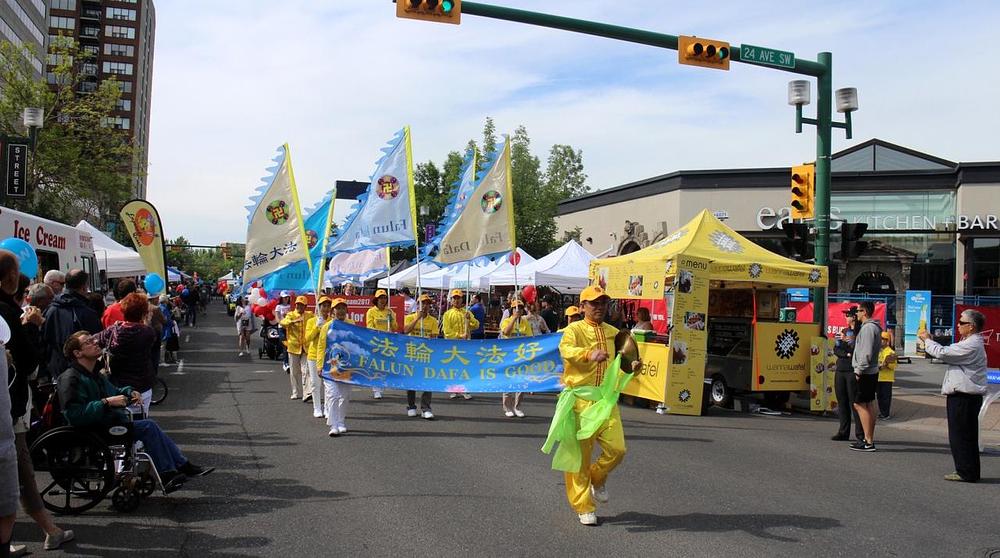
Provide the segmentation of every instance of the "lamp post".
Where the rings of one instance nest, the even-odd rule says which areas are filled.
[[[32,151],[34,153],[37,141],[37,133],[39,129],[43,128],[44,124],[44,109],[36,107],[26,107],[22,112],[23,123],[29,134],[29,139]]]
[[[3,135],[0,139],[3,145],[3,177],[4,181],[3,196],[3,202],[14,206],[16,198],[27,198],[27,180],[30,161],[28,155],[29,148],[33,154],[37,140],[37,130],[44,125],[44,109],[40,108],[28,107],[23,110],[22,115],[23,123],[29,134],[29,138],[25,138]]]

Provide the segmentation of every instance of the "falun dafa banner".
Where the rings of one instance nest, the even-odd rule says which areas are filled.
[[[559,392],[563,387],[559,382],[564,367],[558,349],[561,333],[511,339],[469,340],[433,339],[383,332],[334,321],[329,328],[322,375],[326,381],[334,380],[361,386],[393,389],[456,393],[539,392]]]

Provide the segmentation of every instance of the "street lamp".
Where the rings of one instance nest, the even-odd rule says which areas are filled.
[[[852,138],[851,113],[858,109],[858,100],[857,89],[852,87],[837,89],[835,93],[837,112],[845,114],[845,127],[847,140]]]
[[[37,130],[44,126],[44,109],[36,107],[25,107],[22,114],[23,124],[28,131],[32,149],[34,151],[37,139]]]
[[[811,100],[810,82],[806,80],[793,80],[788,83],[788,104],[796,107],[796,133],[802,133],[802,123],[818,125],[818,119],[805,118],[802,114],[802,107],[809,104]],[[851,112],[858,110],[858,102],[857,89],[852,87],[838,89],[835,93],[837,111],[845,114],[845,122],[831,122],[831,127],[845,129],[847,139],[852,139],[852,131]]]

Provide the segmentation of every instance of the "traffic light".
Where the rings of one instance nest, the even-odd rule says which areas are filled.
[[[840,228],[841,234],[841,259],[844,261],[857,258],[863,254],[868,248],[868,242],[860,240],[866,232],[868,228],[868,223],[843,223]]]
[[[814,164],[805,164],[792,167],[791,174],[791,218],[796,219],[813,219],[815,208],[815,171]]]
[[[678,63],[725,70],[730,70],[730,46],[728,42],[701,38],[690,36],[678,36]]]
[[[814,259],[814,246],[810,241],[809,225],[805,223],[786,223],[782,223],[782,227],[788,239],[781,242],[785,252],[792,256],[793,258],[801,261]]]
[[[460,24],[461,16],[461,0],[395,0],[397,8],[397,17],[454,24]]]

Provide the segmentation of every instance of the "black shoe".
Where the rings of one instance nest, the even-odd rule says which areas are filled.
[[[836,441],[847,441],[850,439],[848,435],[841,434],[837,434],[833,436],[832,435],[831,440]]]
[[[207,475],[214,471],[215,467],[210,467],[206,468],[195,465],[189,461],[177,469],[182,473],[188,477],[202,477]]]
[[[849,446],[849,449],[856,451],[871,452],[877,451],[874,444],[863,441],[859,441]]]
[[[171,493],[179,489],[183,485],[187,478],[184,474],[178,471],[168,471],[160,473],[160,476],[164,492],[167,494]]]

